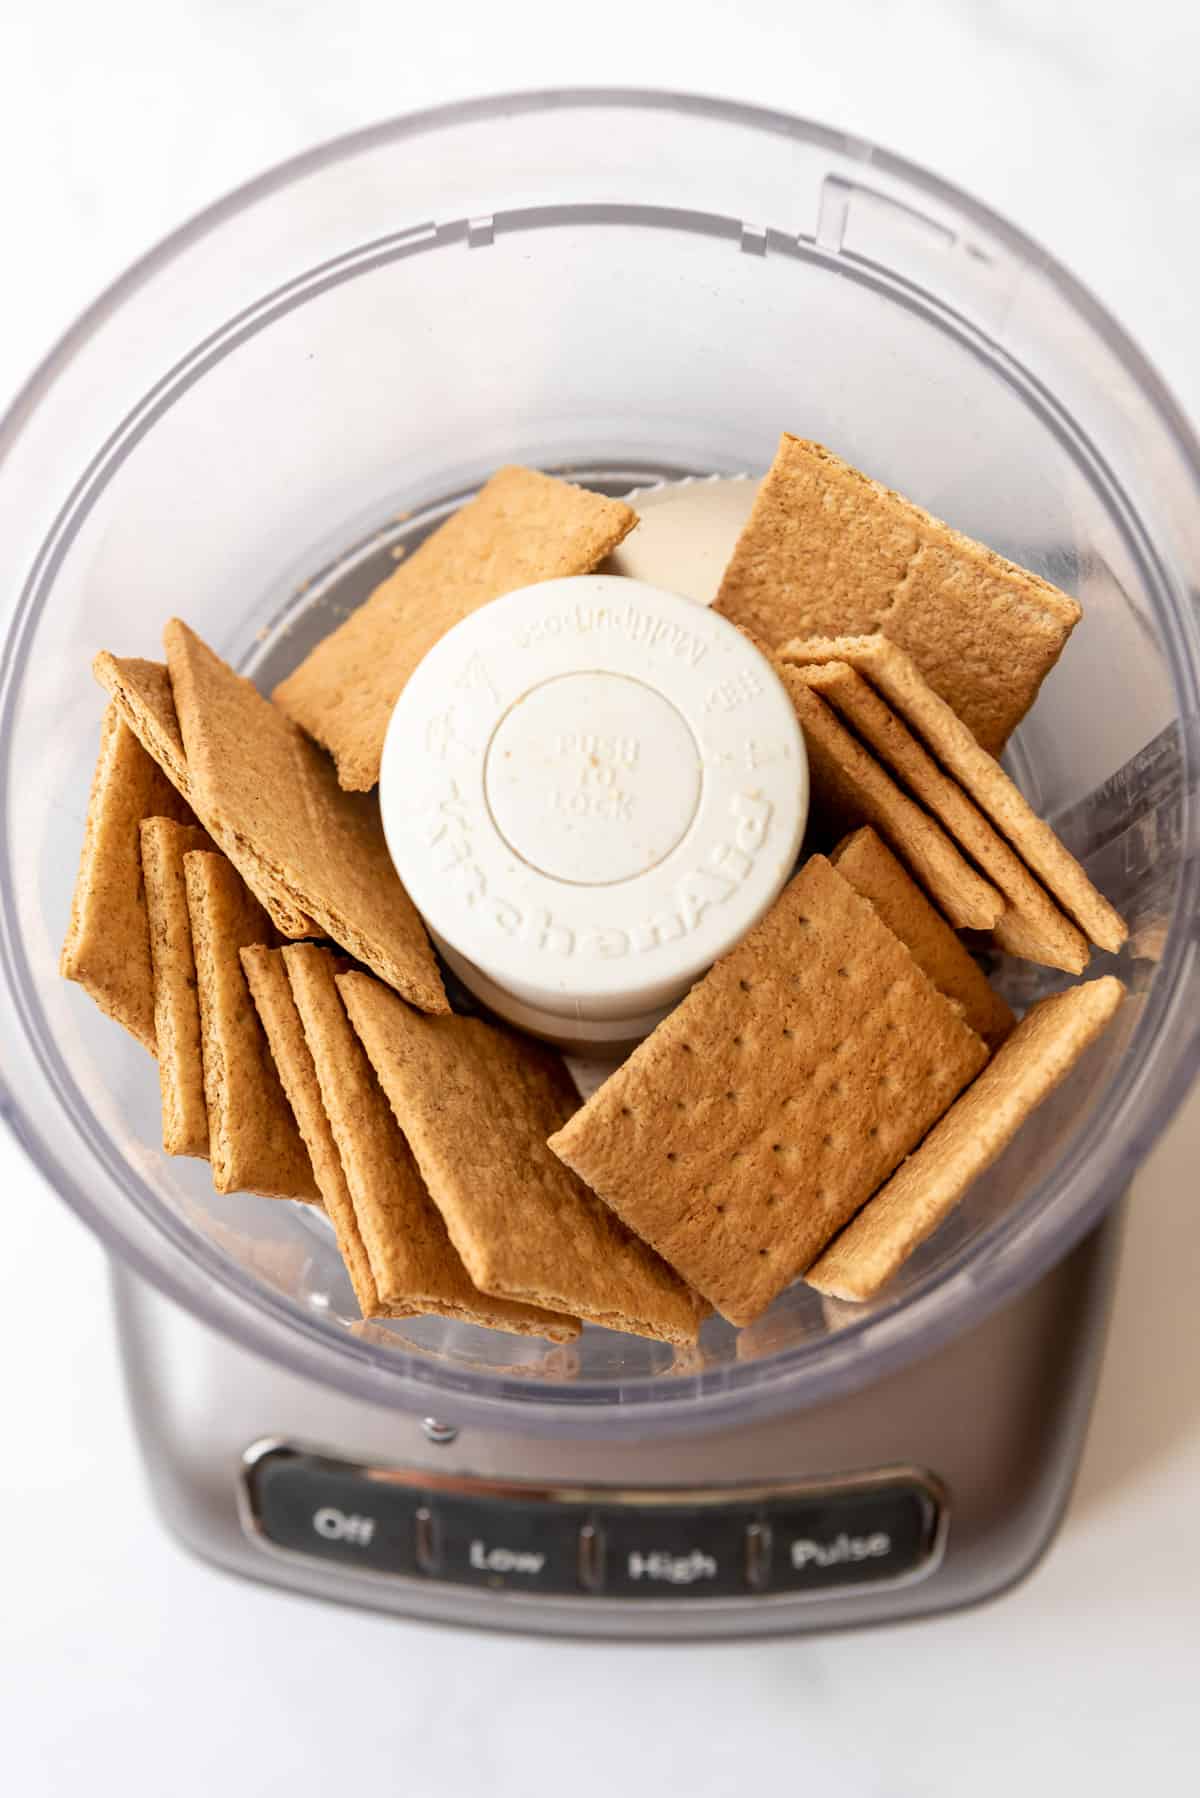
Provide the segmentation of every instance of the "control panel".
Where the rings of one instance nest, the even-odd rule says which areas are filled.
[[[250,1449],[245,1462],[242,1517],[250,1534],[274,1550],[335,1562],[376,1575],[557,1597],[671,1601],[794,1595],[914,1579],[932,1570],[941,1552],[946,1520],[943,1495],[934,1479],[912,1469],[885,1469],[825,1483],[696,1489],[621,1489],[493,1481],[358,1465],[276,1442]]]

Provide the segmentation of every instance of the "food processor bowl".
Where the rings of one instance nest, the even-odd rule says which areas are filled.
[[[461,104],[386,124],[307,154],[217,204],[143,259],[80,320],[19,395],[0,433],[0,565],[5,599],[0,705],[2,1070],[6,1116],[47,1178],[122,1261],[217,1331],[290,1372],[380,1405],[534,1435],[690,1432],[806,1406],[880,1378],[964,1331],[1043,1274],[1119,1196],[1195,1072],[1200,1033],[1196,942],[1200,451],[1159,380],[1111,319],[1042,249],[943,182],[861,141],[779,114],[703,99],[634,92],[557,92]],[[684,476],[762,472],[784,428],[818,440],[958,527],[1079,595],[1085,617],[1008,754],[1014,775],[1131,923],[1126,951],[1094,960],[1131,989],[1119,1022],[875,1303],[842,1306],[797,1285],[749,1330],[709,1320],[695,1354],[596,1329],[566,1350],[438,1319],[361,1323],[327,1226],[301,1205],[213,1193],[204,1164],[162,1155],[156,1073],[148,1055],[57,976],[103,703],[88,666],[97,649],[157,658],[162,622],[176,613],[268,690],[409,549],[502,462],[527,462],[614,494]],[[1047,970],[1005,963],[999,981],[1018,1004],[1063,983]]]

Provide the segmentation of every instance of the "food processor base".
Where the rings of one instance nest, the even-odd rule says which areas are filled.
[[[637,1441],[591,1436],[526,1437],[455,1427],[452,1403],[437,1421],[370,1405],[280,1370],[211,1331],[117,1264],[112,1271],[119,1336],[138,1435],[161,1516],[186,1548],[227,1570],[315,1596],[430,1620],[545,1633],[687,1639],[821,1630],[931,1615],[996,1596],[1033,1569],[1058,1528],[1079,1458],[1102,1354],[1120,1232],[1119,1206],[1055,1268],[1011,1304],[924,1361],[848,1396],[746,1428]]]

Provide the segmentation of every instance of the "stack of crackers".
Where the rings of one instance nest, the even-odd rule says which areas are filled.
[[[525,469],[502,469],[266,700],[177,619],[165,628],[166,664],[98,656],[95,673],[110,694],[62,968],[159,1058],[165,1151],[208,1158],[215,1187],[324,1205],[364,1317],[432,1313],[565,1341],[586,1321],[687,1345],[710,1309],[749,1325],[798,1277],[839,1298],[871,1298],[940,1222],[1107,1024],[1124,993],[1112,975],[1064,989],[1016,1020],[960,936],[1078,975],[1091,950],[1118,951],[1125,924],[995,761],[1079,618],[1076,603],[811,445],[786,436],[736,546],[716,604],[772,657],[806,734],[816,824],[829,853],[810,854],[771,910],[582,1107],[557,1054],[504,1028],[452,1014],[425,930],[388,858],[373,792],[389,714],[424,652],[468,612],[521,585],[596,568],[637,521],[628,507]]]

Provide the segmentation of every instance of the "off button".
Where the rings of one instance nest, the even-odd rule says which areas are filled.
[[[281,1452],[266,1456],[255,1465],[251,1485],[255,1517],[262,1534],[277,1546],[319,1558],[381,1572],[413,1573],[416,1567],[413,1507],[391,1495],[385,1483],[354,1476],[316,1458]]]

